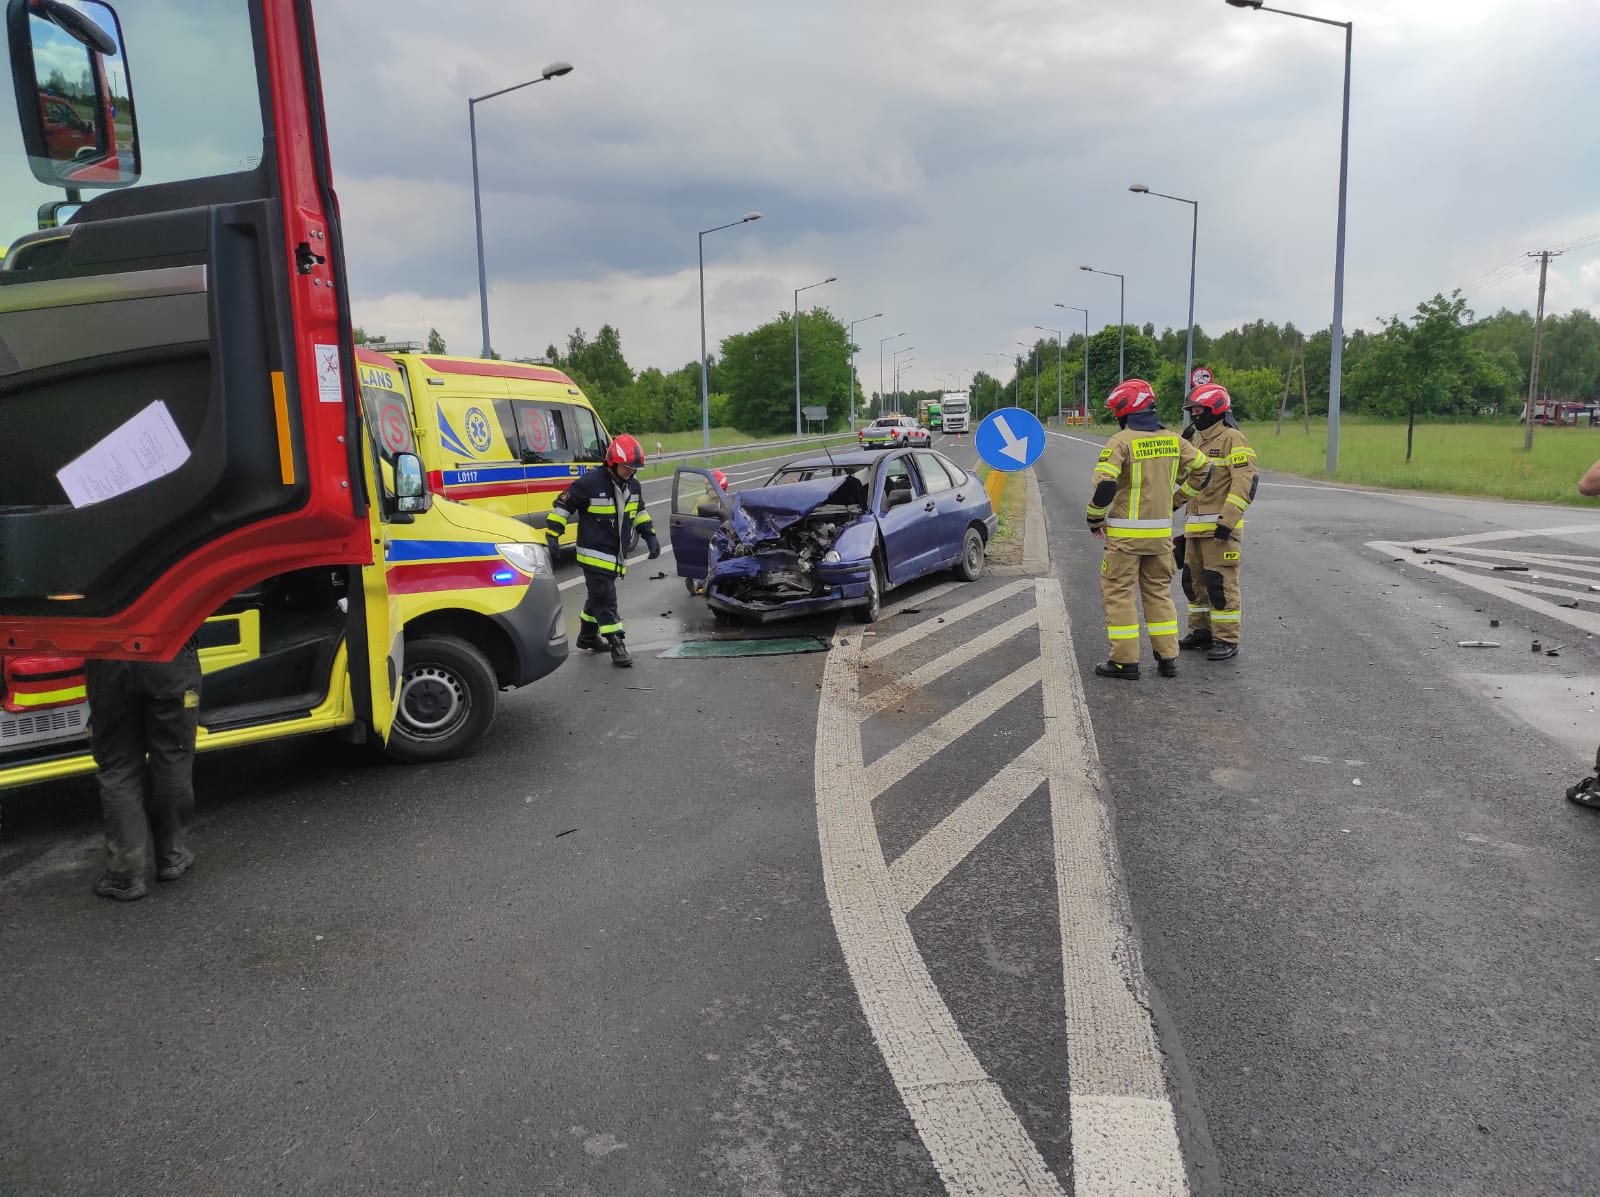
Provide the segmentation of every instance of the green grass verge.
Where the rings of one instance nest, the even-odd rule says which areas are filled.
[[[1419,423],[1415,430],[1411,463],[1405,461],[1406,429],[1404,422],[1342,421],[1337,480],[1374,487],[1571,504],[1589,502],[1576,493],[1577,480],[1600,455],[1600,429],[1535,427],[1533,452],[1524,452],[1524,429],[1516,423],[1453,424]],[[1263,468],[1325,480],[1326,421],[1313,421],[1308,435],[1301,424],[1286,422],[1280,436],[1270,424],[1247,423],[1243,426]]]

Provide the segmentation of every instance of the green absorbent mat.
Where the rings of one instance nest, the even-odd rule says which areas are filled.
[[[698,659],[794,654],[827,651],[828,640],[813,636],[782,638],[763,638],[732,640],[702,640],[685,642],[659,654],[659,658]]]

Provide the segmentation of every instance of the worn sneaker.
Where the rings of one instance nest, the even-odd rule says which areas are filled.
[[[165,882],[175,881],[191,869],[195,861],[194,854],[186,849],[174,854],[167,864],[161,865],[157,871],[158,881]]]
[[[1187,650],[1201,649],[1210,647],[1213,642],[1213,636],[1209,629],[1196,629],[1191,631],[1179,641],[1179,648]]]
[[[94,885],[94,893],[98,896],[126,902],[138,900],[147,897],[148,891],[145,881],[141,878],[119,876],[106,871]]]
[[[612,664],[618,667],[631,667],[633,660],[623,640],[618,638],[612,640],[610,648]]]
[[[1216,641],[1205,655],[1208,660],[1217,661],[1229,659],[1237,656],[1239,646],[1235,643]]]
[[[1175,678],[1177,674],[1177,657],[1165,658],[1157,657],[1158,674],[1165,678]]]
[[[1125,664],[1111,661],[1095,665],[1094,671],[1098,676],[1128,680],[1138,680],[1140,675],[1140,668],[1138,664]]]

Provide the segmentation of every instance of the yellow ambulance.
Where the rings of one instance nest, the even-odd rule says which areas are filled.
[[[368,451],[363,458],[375,541],[372,566],[307,568],[276,576],[228,600],[198,632],[203,675],[198,749],[203,752],[333,730],[357,740],[382,740],[389,756],[404,762],[437,761],[462,755],[478,743],[494,717],[499,691],[530,684],[559,667],[569,648],[560,596],[544,537],[504,514],[438,498],[426,491],[405,370],[385,355],[358,348],[356,357]],[[82,658],[0,655],[0,789],[87,773],[95,768],[87,740],[92,711],[83,688]],[[351,672],[347,641],[365,644],[372,668]]]
[[[572,379],[553,367],[429,354],[397,354],[394,358],[407,377],[415,415],[414,427],[431,491],[447,499],[513,518],[542,533],[546,513],[571,481],[602,460],[610,437],[591,403]],[[575,523],[563,535],[563,545],[574,543]]]

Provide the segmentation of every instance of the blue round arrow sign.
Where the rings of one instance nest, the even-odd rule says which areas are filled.
[[[1019,471],[1032,466],[1042,454],[1045,447],[1046,433],[1039,419],[1031,413],[1018,407],[1006,407],[995,411],[981,421],[975,435],[975,448],[985,464],[1000,471]]]

